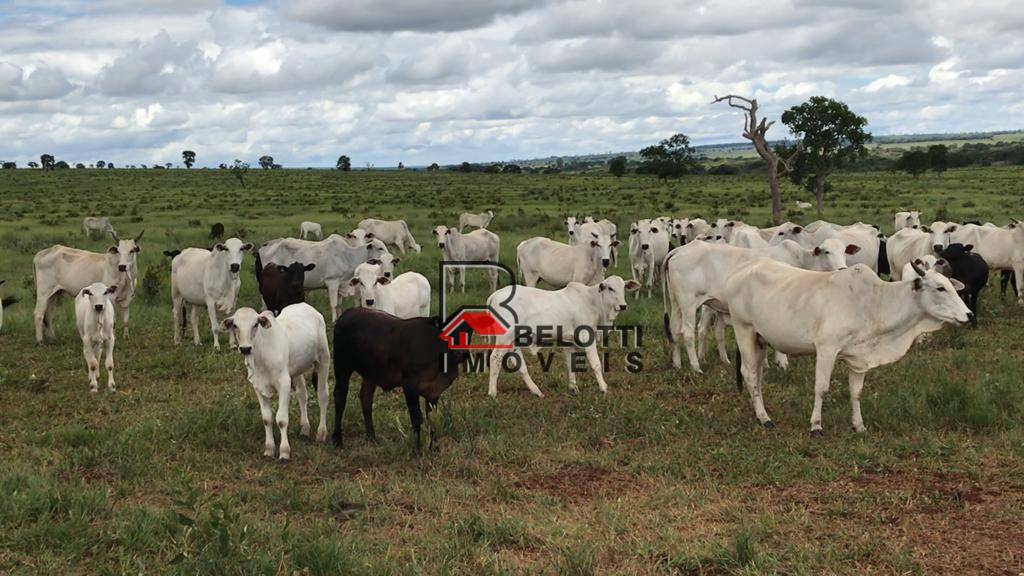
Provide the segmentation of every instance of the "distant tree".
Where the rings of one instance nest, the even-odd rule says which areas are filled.
[[[239,181],[242,187],[245,187],[244,179],[249,169],[249,164],[236,159],[230,169],[232,173]]]
[[[102,160],[100,160],[96,162],[96,167],[100,169],[102,169],[106,167],[106,162]]]
[[[468,162],[463,161],[459,167],[459,171],[465,173],[473,172],[472,171],[473,169],[471,164]]]
[[[28,164],[29,168],[39,168],[39,164],[33,161],[29,161]]]
[[[61,160],[62,161],[59,161],[54,164],[54,168],[59,169],[69,169],[70,165],[65,161]]]
[[[398,170],[404,170],[405,167],[404,166],[403,162],[400,161],[398,164]]]
[[[922,150],[904,151],[895,166],[896,170],[905,172],[911,175],[915,179],[928,170],[930,165],[928,153]]]
[[[275,170],[279,170],[283,168],[283,167],[281,164],[275,163],[271,166],[271,169]]]
[[[40,164],[43,170],[52,170],[55,164],[55,160],[53,156],[49,154],[42,154],[40,158]]]
[[[434,162],[426,169],[431,172],[436,172],[440,170],[440,165],[439,167],[438,163]]]
[[[625,156],[619,156],[609,160],[609,169],[610,173],[617,177],[621,177],[625,174],[627,165],[627,160]]]
[[[220,163],[218,167],[220,169],[224,170],[228,169],[228,165],[225,163]]]
[[[947,145],[940,144],[929,146],[927,153],[930,169],[937,174],[940,175],[948,169],[949,165],[949,157]]]
[[[78,169],[85,169],[85,165],[82,163],[76,163],[75,168]]]
[[[170,169],[173,167],[173,163],[169,162],[165,163],[165,169]]]
[[[341,155],[338,159],[336,165],[336,169],[342,171],[346,172],[351,170],[351,163],[350,158],[346,155]]]
[[[4,161],[2,164],[2,168],[6,170],[14,169],[18,168],[16,162],[12,161]]]
[[[802,149],[797,158],[798,169],[790,171],[790,177],[797,184],[803,183],[816,199],[818,218],[822,218],[824,194],[828,178],[835,169],[846,163],[866,156],[868,151],[865,145],[872,140],[871,134],[865,131],[867,120],[851,111],[845,103],[822,96],[813,96],[805,103],[792,107],[782,114],[782,121],[799,140]]]
[[[195,161],[196,157],[196,152],[189,150],[184,150],[182,153],[183,162],[186,166],[187,169],[191,169]]]
[[[139,166],[143,169],[147,169],[149,167],[145,164],[140,164]],[[132,165],[132,169],[133,168],[136,166]]]
[[[522,169],[519,165],[515,164],[506,164],[502,169],[502,173],[511,174],[518,174],[522,173]]]
[[[550,166],[548,167],[547,167],[542,170],[542,174],[559,174],[562,170],[556,166]]]
[[[262,155],[258,160],[258,164],[261,168],[266,170],[271,169],[274,163],[273,157],[269,155]]]
[[[663,180],[680,177],[692,168],[695,164],[694,152],[690,146],[688,137],[684,134],[678,133],[656,145],[647,147],[640,151],[640,156],[645,159],[647,173],[654,174]]]
[[[115,167],[114,163],[112,162],[108,162],[107,165],[107,169],[114,169]]]
[[[500,173],[502,170],[500,166],[496,164],[491,164],[487,166],[486,166],[484,170],[485,173]]]

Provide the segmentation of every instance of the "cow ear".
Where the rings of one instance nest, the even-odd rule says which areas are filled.
[[[138,253],[141,251],[141,247],[140,246],[136,244],[133,248],[132,251],[134,253]]]
[[[922,284],[922,280],[919,276],[913,279],[912,290],[917,291],[921,289]]]
[[[846,246],[845,253],[848,255],[852,255],[858,253],[861,249],[858,245],[852,244],[850,244]]]
[[[616,247],[620,245],[620,241],[618,240],[614,240],[611,244],[611,246]]]
[[[946,231],[947,233],[956,231],[958,227],[957,225],[953,225],[948,227],[947,226]]]
[[[360,284],[360,281],[358,277],[354,277],[349,281],[350,286],[356,286]]]
[[[970,252],[972,251],[974,247],[973,244],[968,244],[964,246],[964,250],[968,252]]]
[[[241,248],[241,250],[245,251],[252,250],[254,246],[252,243],[245,243]]]
[[[370,232],[368,232],[365,234],[365,238],[371,240],[375,238],[375,237],[374,233]]]
[[[605,283],[604,282],[600,282],[598,286],[599,290],[603,292],[607,287]]]
[[[927,233],[931,233],[932,231],[932,229],[928,226],[921,226],[921,230]]]
[[[591,240],[590,245],[593,247],[597,247],[599,242]]]
[[[116,246],[112,246],[106,251],[110,254],[117,254],[118,252],[118,247]]]
[[[436,229],[435,229],[431,231],[432,235],[437,236],[438,234]]]
[[[803,230],[803,228],[799,226],[796,226],[792,228],[792,232],[795,234],[798,234],[802,232]]]
[[[401,258],[397,257],[393,257],[392,264],[398,264],[400,261],[401,263]]]
[[[315,263],[312,263],[305,265],[304,270],[306,271],[310,271],[316,268],[316,264]]]
[[[356,237],[355,235],[351,233],[347,233],[345,237],[349,239],[356,239]]]
[[[650,230],[651,233],[657,233],[659,232],[658,228],[654,227],[653,226]]]
[[[387,285],[390,283],[390,279],[387,277],[378,277],[377,282],[379,284],[383,285]]]
[[[964,284],[958,280],[954,278],[948,278],[954,289],[957,292],[963,291],[966,288]]]
[[[7,281],[4,279],[0,279],[0,285],[4,284]]]
[[[90,296],[92,295],[91,291],[87,288],[86,288],[81,291],[81,294],[88,296]]]
[[[220,251],[224,251],[226,250],[226,246],[225,248],[224,244],[219,243],[214,246],[215,250]]]
[[[221,323],[221,327],[225,330],[229,330],[233,329],[235,325],[234,322],[233,317],[226,317]]]
[[[269,318],[263,313],[258,316],[258,324],[263,328],[267,328],[267,329],[271,327],[271,322]]]
[[[118,288],[118,286],[116,285],[112,285],[107,288],[106,293],[107,294],[112,294],[116,292]]]
[[[371,259],[367,260],[367,264],[374,265],[379,265],[382,263],[381,260],[374,258],[375,259]]]
[[[625,282],[625,290],[629,292],[635,291],[641,288],[641,284],[633,279],[631,279]]]

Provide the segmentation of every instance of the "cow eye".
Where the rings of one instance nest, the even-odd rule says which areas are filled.
[[[945,292],[947,291],[945,287],[940,286],[940,287],[937,288],[937,291],[941,292]]]

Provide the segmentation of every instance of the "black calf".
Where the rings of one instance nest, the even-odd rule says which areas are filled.
[[[981,290],[985,288],[988,280],[988,265],[980,255],[972,252],[973,245],[965,245],[958,243],[953,243],[939,253],[950,265],[952,272],[952,278],[960,281],[965,287],[960,294],[968,308],[973,312],[972,323],[976,324],[978,312],[978,298]]]

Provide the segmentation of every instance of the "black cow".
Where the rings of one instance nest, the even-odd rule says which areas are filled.
[[[335,322],[333,351],[335,372],[335,406],[333,440],[336,445],[342,445],[342,416],[346,406],[349,382],[353,372],[359,373],[363,380],[359,393],[367,438],[376,442],[372,416],[373,400],[376,387],[387,391],[397,388],[402,388],[416,439],[417,452],[420,448],[420,429],[424,418],[418,400],[423,397],[428,420],[440,396],[453,382],[458,375],[458,364],[465,359],[465,352],[450,350],[442,337],[438,318],[400,319],[380,311],[360,307],[347,309]],[[434,428],[430,425],[430,446],[434,441]]]
[[[287,266],[270,263],[263,267],[258,250],[254,257],[255,273],[260,293],[267,309],[278,315],[284,307],[297,303],[305,302],[305,292],[303,288],[305,272],[312,270],[317,266],[313,263],[307,264],[295,262]]]
[[[989,272],[987,262],[979,255],[972,252],[973,244],[964,245],[959,243],[953,243],[941,251],[940,256],[949,263],[952,273],[951,277],[963,283],[965,287],[960,293],[965,303],[974,314],[971,320],[974,325],[977,321],[979,292],[987,285]]]
[[[219,222],[212,224],[210,233],[209,238],[215,240],[219,240],[223,238],[225,230],[223,224]]]
[[[884,234],[878,233],[879,245],[879,249],[877,263],[877,273],[880,277],[882,274],[891,275],[890,265],[887,257],[886,238]]]

